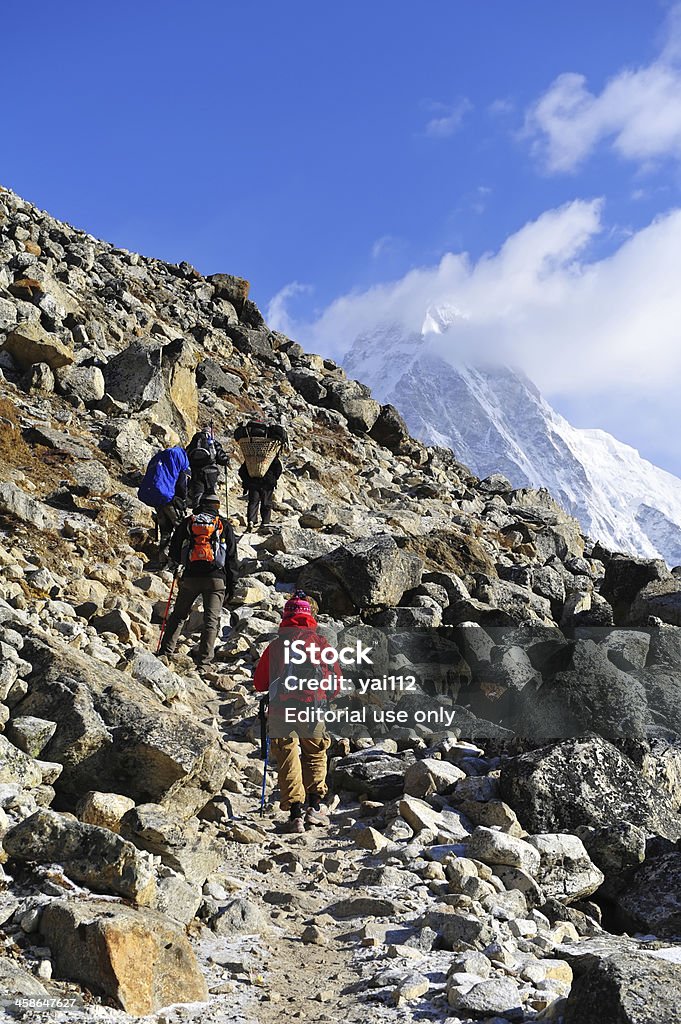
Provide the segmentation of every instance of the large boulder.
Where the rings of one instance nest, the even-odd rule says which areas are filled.
[[[334,762],[332,773],[334,788],[367,795],[370,799],[387,800],[400,796],[403,792],[404,782],[405,762],[403,758],[392,755],[379,748],[371,748],[355,752]]]
[[[528,837],[527,842],[537,850],[540,856],[540,864],[536,877],[546,895],[567,903],[587,897],[597,890],[604,880],[604,875],[591,860],[581,840],[576,836],[568,834],[542,834]]]
[[[381,409],[380,404],[370,397],[369,389],[356,381],[329,379],[324,379],[327,390],[325,405],[340,413],[347,419],[349,429],[356,433],[362,434],[370,431],[378,419]]]
[[[575,736],[594,731],[608,739],[644,737],[652,721],[644,685],[636,676],[617,667],[609,657],[606,646],[581,637],[572,647],[563,648],[561,660],[570,662],[560,671],[552,673],[548,665],[544,680],[539,678],[537,684],[528,685],[514,701],[509,726],[519,733],[541,741],[563,736]]]
[[[229,274],[218,273],[208,276],[207,280],[213,285],[215,298],[224,299],[231,303],[237,311],[241,311],[245,302],[248,298],[250,288],[250,284],[248,280]]]
[[[20,367],[27,368],[34,364],[41,363],[47,364],[52,370],[71,364],[74,359],[73,351],[58,335],[47,332],[39,322],[24,322],[17,325],[8,334],[3,347]]]
[[[611,824],[627,821],[670,839],[681,837],[681,818],[676,814],[665,795],[655,791],[645,780],[632,761],[611,744],[600,737],[589,737],[584,739],[572,739],[537,749],[510,759],[503,764],[500,779],[501,795],[516,811],[523,826],[531,833],[556,832],[574,832],[578,826]]]
[[[319,598],[320,606],[332,614],[351,614],[355,611],[378,606],[397,606],[404,594],[420,584],[424,564],[420,558],[401,549],[390,535],[383,534],[358,540],[338,547],[303,569],[299,578],[299,585]]]
[[[670,573],[663,559],[648,559],[618,554],[612,556],[606,564],[605,575],[601,584],[600,592],[612,606],[616,624],[627,623],[630,608],[636,596],[650,582],[670,579]]]
[[[78,402],[82,402],[86,405],[96,403],[104,397],[105,391],[105,383],[104,376],[100,368],[96,366],[70,366],[57,372],[57,377],[61,391],[68,397]]]
[[[407,425],[403,418],[394,406],[389,404],[381,406],[379,415],[370,429],[369,434],[376,442],[396,454],[401,452],[409,445],[410,437]]]
[[[618,908],[623,911],[631,929],[667,938],[681,939],[681,850],[672,850],[646,861],[638,869],[617,899]]]
[[[223,853],[218,845],[205,836],[187,835],[184,823],[158,804],[142,804],[128,811],[121,820],[120,833],[137,846],[161,858],[163,863],[185,876],[188,881],[203,884],[207,877],[218,869],[223,858]]]
[[[199,722],[164,706],[158,697],[135,682],[131,676],[87,657],[78,651],[30,637],[22,653],[33,665],[29,691],[16,710],[17,714],[41,717],[58,723],[56,732],[43,751],[43,758],[63,764],[64,769],[57,786],[62,801],[73,809],[86,791],[116,792],[134,799],[136,803],[160,803],[186,819],[204,806],[221,789],[228,770],[228,756],[219,747],[216,734]]]
[[[628,620],[632,625],[646,624],[651,616],[657,617],[665,623],[675,626],[681,626],[681,585],[677,577],[671,579],[655,581],[647,584],[636,596],[631,606]]]
[[[681,987],[681,965],[646,953],[616,953],[609,957],[587,956],[576,967],[578,974],[572,986],[565,1008],[564,1018],[565,1024],[657,1024],[677,1020]]]
[[[9,857],[19,861],[43,864],[59,863],[68,877],[102,893],[110,893],[126,897],[141,905],[151,905],[156,895],[156,883],[153,862],[149,855],[139,850],[131,843],[105,828],[86,824],[46,808],[42,808],[9,830],[3,838],[3,846]]]
[[[47,506],[31,497],[17,485],[10,482],[0,483],[0,515],[5,515],[42,530],[56,526],[56,516]]]
[[[156,421],[171,426],[181,434],[191,436],[196,428],[198,412],[198,396],[195,373],[200,354],[193,344],[182,338],[164,344],[136,341],[109,361],[105,370],[106,391],[117,401],[126,403],[133,411],[144,411]]]
[[[107,902],[75,899],[54,901],[44,909],[40,926],[44,941],[50,948],[58,977],[79,982],[98,993],[115,999],[121,1009],[134,1016],[145,1016],[172,1004],[205,1001],[208,997],[207,986],[192,948],[182,929],[161,914],[151,910],[139,910]]]

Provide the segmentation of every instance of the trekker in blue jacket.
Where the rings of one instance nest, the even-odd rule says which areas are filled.
[[[164,569],[167,564],[170,541],[174,529],[184,516],[186,511],[190,465],[186,450],[178,445],[166,449],[156,454],[150,461],[143,481],[138,491],[139,499],[154,509],[154,514],[158,535],[158,570]]]

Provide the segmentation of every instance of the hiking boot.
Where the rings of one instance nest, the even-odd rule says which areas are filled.
[[[306,826],[311,826],[328,827],[330,824],[330,820],[328,808],[319,798],[311,798],[305,813],[305,822]]]
[[[288,834],[301,834],[305,832],[304,806],[300,803],[293,803],[291,806],[289,819],[282,827],[282,832]]]

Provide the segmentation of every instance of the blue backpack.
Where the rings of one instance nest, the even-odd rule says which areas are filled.
[[[145,504],[156,509],[171,502],[175,496],[176,487],[180,474],[189,469],[189,463],[185,450],[180,446],[175,446],[158,453],[150,460],[143,480],[138,491],[138,498]]]

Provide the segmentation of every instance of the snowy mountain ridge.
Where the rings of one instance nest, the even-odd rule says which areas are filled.
[[[367,383],[378,400],[394,404],[405,418],[412,433],[425,442],[448,447],[481,478],[500,471],[516,486],[545,486],[579,520],[588,535],[617,550],[626,550],[648,557],[662,557],[671,565],[681,564],[681,479],[642,458],[637,450],[600,429],[576,428],[554,410],[523,372],[507,367],[454,367],[438,354],[436,341],[456,320],[465,320],[465,314],[453,306],[427,310],[421,331],[406,331],[398,324],[384,324],[358,337],[344,360],[345,371]]]

